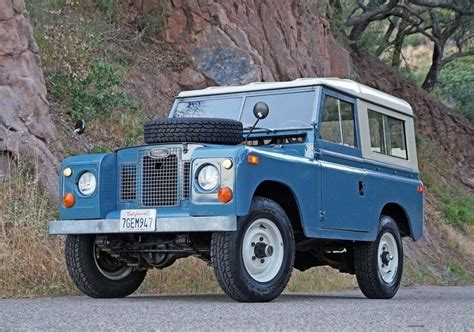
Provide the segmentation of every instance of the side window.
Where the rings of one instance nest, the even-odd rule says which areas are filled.
[[[404,121],[369,109],[368,112],[370,137],[371,149],[374,152],[383,154],[404,159],[408,159],[407,155],[406,140]]]
[[[340,100],[331,96],[326,95],[324,99],[324,106],[322,119],[320,129],[320,139],[339,144],[352,147],[357,147],[356,134],[355,128],[353,104]]]

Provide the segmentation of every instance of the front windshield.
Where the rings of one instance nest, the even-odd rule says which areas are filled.
[[[240,112],[243,97],[210,97],[207,99],[185,100],[179,102],[176,107],[174,117],[195,117],[224,118],[238,120],[243,123],[244,128],[252,126],[256,120],[253,114],[253,107],[258,102],[265,102],[269,107],[270,112],[267,118],[260,121],[257,126],[263,128],[279,129],[280,128],[307,128],[311,126],[311,122],[315,106],[316,94],[314,90],[297,92],[280,93],[246,96],[242,112]]]
[[[188,117],[213,118],[238,119],[240,111],[242,97],[238,97],[236,98],[203,99],[183,102],[178,103],[174,116],[175,117]]]

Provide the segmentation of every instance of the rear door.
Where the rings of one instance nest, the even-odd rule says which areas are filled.
[[[356,99],[333,90],[323,89],[317,141],[316,157],[321,161],[322,170],[321,175],[321,203],[320,228],[367,232],[369,228],[364,216],[367,206],[367,202],[365,198],[365,187],[366,173],[362,166],[360,143],[358,129]]]

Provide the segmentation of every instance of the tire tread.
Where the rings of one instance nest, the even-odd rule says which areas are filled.
[[[398,273],[398,279],[393,286],[388,287],[382,284],[379,275],[377,263],[377,259],[375,259],[378,253],[378,241],[371,242],[360,242],[355,245],[354,252],[354,266],[358,283],[363,294],[367,297],[373,299],[388,299],[393,297],[398,290],[400,283],[403,266],[403,248],[399,248],[401,252],[399,256],[400,264]],[[390,216],[381,216],[380,221],[380,231],[386,228],[390,228],[397,234],[401,244],[401,240],[398,227],[395,221]],[[380,232],[378,238],[380,237]]]
[[[93,243],[93,238],[88,235],[67,235],[65,243],[65,254],[66,266],[69,274],[75,284],[81,292],[88,296],[95,298],[118,298],[127,296],[134,292],[142,283],[146,275],[146,271],[133,271],[126,279],[117,284],[113,284],[109,281],[105,280],[105,277],[97,276],[91,269],[92,259],[87,258],[90,248],[87,247]]]
[[[229,119],[207,118],[159,118],[147,122],[144,126],[144,139],[146,144],[167,143],[200,143],[219,144],[236,145],[242,143],[243,139],[243,127],[241,122]]]
[[[235,254],[232,242],[233,232],[215,232],[212,237],[211,246],[211,260],[214,268],[215,274],[219,284],[226,294],[236,301],[243,302],[264,302],[272,300],[281,293],[289,281],[294,263],[294,237],[292,232],[290,232],[291,242],[291,252],[289,265],[290,269],[289,273],[286,273],[284,279],[279,285],[278,289],[270,294],[261,295],[263,289],[256,287],[252,289],[252,292],[243,287],[234,270],[234,263]],[[277,213],[285,217],[286,221],[291,229],[291,225],[287,216],[283,209],[273,201],[267,198],[257,196],[254,200],[253,205],[258,205],[259,209],[270,211],[277,210]]]

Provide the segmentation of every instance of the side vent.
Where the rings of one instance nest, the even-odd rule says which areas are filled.
[[[190,161],[185,161],[183,165],[183,199],[186,200],[190,198]]]
[[[136,176],[136,164],[121,164],[120,169],[120,201],[136,201],[136,189],[137,185]]]

